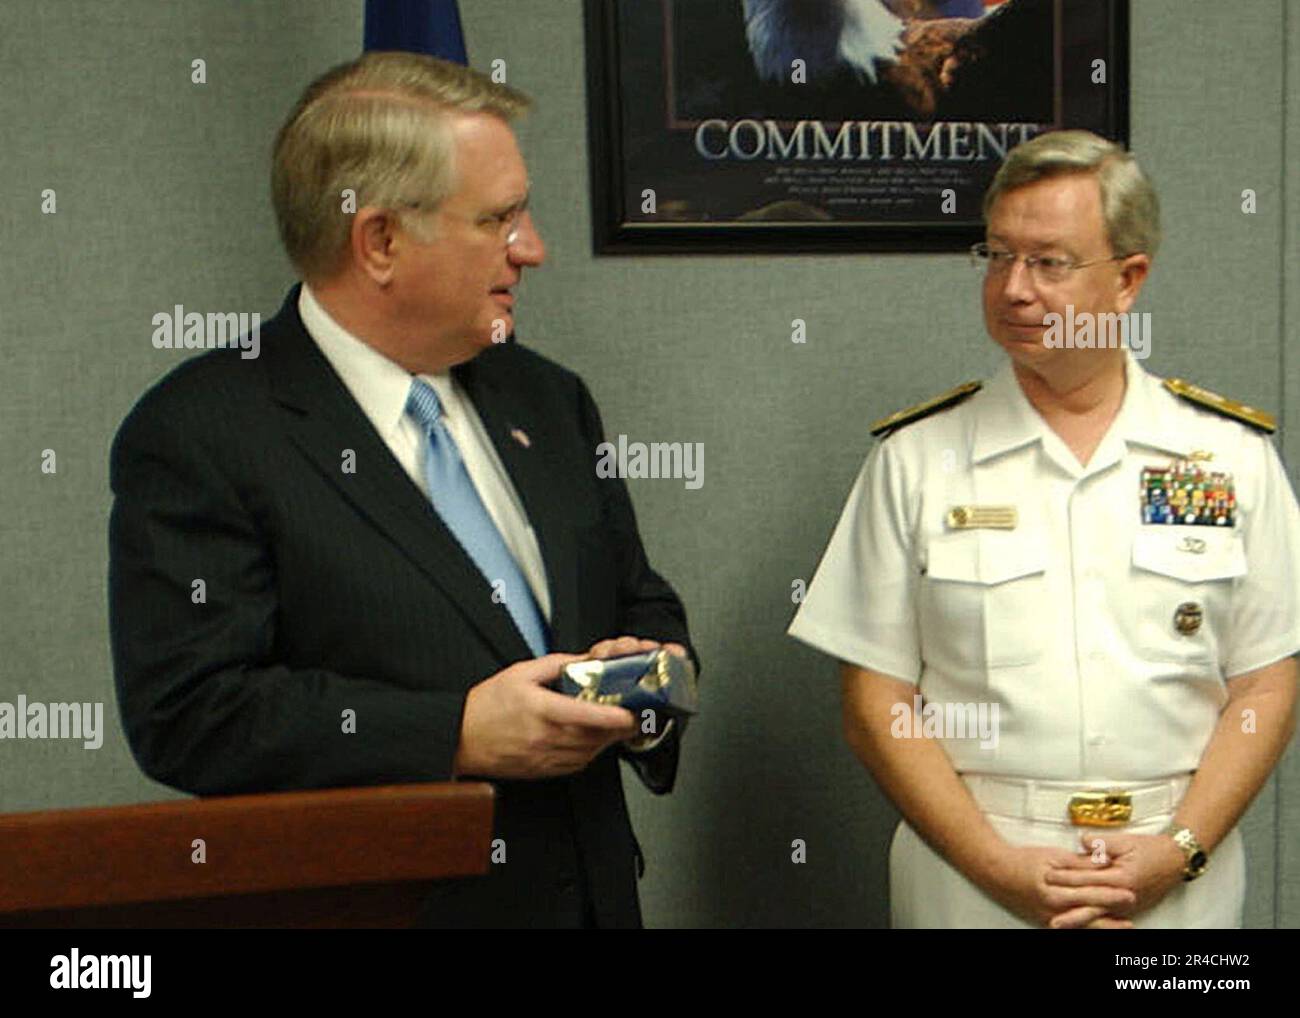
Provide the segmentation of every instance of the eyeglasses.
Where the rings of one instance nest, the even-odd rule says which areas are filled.
[[[1027,269],[1038,284],[1057,284],[1065,281],[1076,270],[1095,265],[1125,259],[1129,255],[1116,255],[1084,262],[1077,262],[1069,258],[1050,256],[1022,255],[981,242],[972,246],[970,250],[970,261],[973,266],[985,270],[990,276],[1006,274],[1017,259],[1023,259]]]
[[[521,222],[529,207],[529,197],[525,196],[523,200],[505,211],[486,215],[473,219],[445,209],[441,210],[446,214],[462,220],[483,229],[492,229],[496,234],[498,241],[507,247],[517,243],[521,230]],[[432,213],[437,208],[429,206],[424,202],[399,202],[402,207]]]
[[[529,200],[527,195],[523,200],[511,208],[501,213],[480,218],[477,225],[484,226],[495,224],[499,237],[507,248],[517,242],[521,229],[521,220],[528,210]]]

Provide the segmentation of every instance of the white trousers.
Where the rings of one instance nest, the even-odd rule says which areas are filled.
[[[991,929],[1032,928],[1031,924],[1003,908],[929,847],[906,822],[899,823],[890,848],[891,925],[895,928],[972,928]],[[1154,907],[1133,917],[1135,928],[1237,928],[1241,925],[1245,891],[1245,857],[1240,833],[1235,827],[1210,856],[1209,870],[1193,882],[1179,884]],[[1137,834],[1157,834],[1167,827],[1172,815],[1153,816],[1121,828],[1084,828],[1065,821],[1043,821],[984,814],[997,833],[1010,844],[1055,846],[1075,852],[1081,851],[1080,832],[1094,830],[1103,838],[1107,830]]]

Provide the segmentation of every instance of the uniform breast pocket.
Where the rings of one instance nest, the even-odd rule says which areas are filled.
[[[946,533],[933,538],[928,545],[926,571],[921,586],[921,627],[922,655],[929,664],[950,671],[983,670],[1036,663],[1044,652],[1043,600],[1045,595],[1046,548],[1040,534],[1032,530],[1001,531],[975,530]]]
[[[1243,540],[1235,530],[1214,530],[1204,527],[1152,526],[1141,528],[1134,538],[1132,561],[1135,568],[1137,615],[1132,621],[1136,645],[1142,654],[1152,660],[1207,664],[1217,663],[1221,655],[1219,643],[1229,621],[1235,580],[1248,572]]]

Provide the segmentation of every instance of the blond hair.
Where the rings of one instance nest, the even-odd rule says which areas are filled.
[[[346,188],[354,192],[356,210],[366,206],[395,209],[418,206],[423,213],[437,206],[457,185],[451,129],[453,116],[485,112],[511,122],[532,104],[526,95],[467,67],[425,55],[405,52],[371,52],[332,69],[310,83],[277,135],[272,154],[272,199],[281,238],[289,257],[304,279],[328,278],[345,264],[353,216],[344,210]]]
[[[1154,258],[1161,241],[1159,202],[1155,190],[1133,156],[1117,144],[1086,130],[1060,130],[1042,134],[1011,149],[985,194],[983,210],[986,221],[995,201],[1006,192],[1048,178],[1071,174],[1094,173],[1099,186],[1105,230],[1113,252],[1118,256],[1143,252]]]

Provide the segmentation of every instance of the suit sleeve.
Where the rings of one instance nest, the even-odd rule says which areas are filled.
[[[689,635],[684,607],[670,584],[651,568],[639,535],[634,510],[624,481],[617,477],[601,479],[604,519],[616,551],[618,583],[617,631],[606,636],[629,635],[665,642],[676,642],[686,647],[699,673],[700,661]],[[656,794],[665,794],[671,791],[675,781],[681,742],[686,727],[684,720],[679,722],[653,750],[637,753],[624,750],[623,754],[649,789]],[[580,412],[584,436],[594,460],[596,447],[605,440],[599,412],[585,384],[579,381]]]
[[[170,402],[145,398],[122,426],[112,447],[110,473],[114,499],[109,528],[109,622],[119,710],[132,752],[145,774],[189,794],[210,795],[450,779],[459,734],[464,694],[407,690],[361,675],[344,675],[321,669],[292,668],[277,659],[277,581],[273,545],[220,465],[221,453],[206,444],[230,438],[186,408],[163,410]]]

